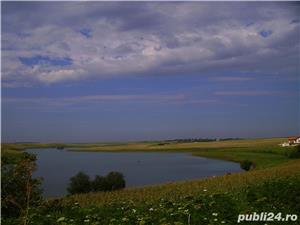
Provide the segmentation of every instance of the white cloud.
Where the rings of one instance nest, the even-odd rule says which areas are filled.
[[[3,64],[2,77],[6,82],[37,81],[44,83],[52,83],[70,80],[88,79],[94,77],[118,76],[132,74],[159,74],[180,72],[187,73],[217,72],[225,69],[240,72],[250,69],[272,71],[276,70],[293,71],[297,66],[297,53],[291,52],[299,43],[284,44],[287,40],[299,38],[299,23],[291,24],[290,22],[296,14],[288,8],[286,9],[280,5],[266,4],[267,10],[262,10],[258,3],[252,6],[245,4],[222,4],[216,8],[214,3],[210,4],[206,3],[181,4],[169,3],[140,3],[135,5],[144,9],[144,14],[137,13],[133,15],[129,8],[123,8],[116,4],[104,4],[99,2],[94,4],[70,3],[60,11],[44,7],[36,14],[45,20],[34,22],[35,16],[28,17],[26,22],[21,21],[23,10],[18,14],[17,9],[12,16],[8,13],[3,15],[4,19],[3,46],[2,56]],[[37,65],[32,67],[24,65],[19,61],[18,57],[34,57],[39,55],[60,58],[68,57],[72,59],[72,65],[64,66],[52,65]],[[78,31],[86,27],[92,30],[92,38],[87,38]],[[266,39],[258,34],[263,29],[272,30],[272,34]],[[281,56],[288,53],[292,59],[287,65],[281,60]],[[245,14],[253,14],[246,16],[240,15],[239,6],[250,11]],[[161,19],[160,23],[148,21],[148,17]],[[20,27],[20,31],[10,30],[5,26]],[[44,18],[41,13],[56,17],[49,20]],[[253,21],[252,25],[246,26],[246,22],[249,18]],[[97,9],[103,11],[103,15],[96,13]],[[23,22],[26,29],[22,30]],[[105,14],[105,9],[111,12]],[[278,13],[275,16],[270,11]],[[266,59],[272,59],[269,63]]]

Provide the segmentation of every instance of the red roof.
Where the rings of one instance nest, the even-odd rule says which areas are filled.
[[[300,137],[288,137],[289,142],[290,141],[293,141],[299,138],[300,138]]]

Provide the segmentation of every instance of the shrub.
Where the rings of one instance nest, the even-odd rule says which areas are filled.
[[[92,185],[93,191],[107,191],[109,188],[108,184],[105,177],[101,176],[96,176],[93,182],[92,181]]]
[[[248,160],[245,160],[241,162],[240,165],[241,168],[247,171],[249,171],[253,165],[253,163],[252,162]]]
[[[122,173],[113,171],[108,174],[107,175],[105,178],[108,187],[111,191],[120,189],[125,188],[125,182],[124,177]]]
[[[99,176],[97,175],[93,181],[90,181],[90,180],[89,176],[80,171],[78,174],[73,177],[71,177],[70,182],[68,189],[67,189],[70,194],[87,193],[93,191],[112,191],[124,188],[125,186],[125,182],[123,174],[119,172],[113,172],[115,171],[108,173],[105,177]]]
[[[92,182],[93,190],[94,191],[111,191],[121,189],[125,187],[125,182],[123,174],[119,172],[111,172],[104,177],[100,176],[96,176],[94,181]]]
[[[85,193],[90,192],[91,190],[91,182],[89,176],[82,172],[78,172],[75,176],[71,177],[70,180],[69,186],[67,189],[70,194]]]

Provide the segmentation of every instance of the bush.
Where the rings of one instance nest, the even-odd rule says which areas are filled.
[[[93,191],[107,191],[109,188],[108,184],[105,177],[101,176],[96,176],[93,182],[92,181],[92,185]]]
[[[40,189],[41,179],[32,179],[32,174],[36,167],[36,162],[35,164],[36,157],[27,153],[23,153],[21,157],[17,160],[13,162],[11,161],[2,160],[1,167],[1,208],[3,217],[16,217],[23,216],[25,221],[27,220],[27,216],[29,207],[35,206],[41,203],[42,199],[42,190]]]
[[[82,172],[80,172],[76,175],[70,179],[70,183],[68,188],[68,192],[71,194],[85,193],[93,191],[112,191],[124,188],[125,186],[125,182],[123,174],[119,172],[113,172],[115,171],[108,173],[105,177],[99,176],[97,175],[93,181],[90,180],[89,176],[85,174]]]
[[[247,171],[249,171],[253,165],[253,163],[252,162],[248,160],[245,160],[241,162],[240,165],[241,168]]]
[[[111,191],[120,189],[125,188],[125,182],[123,174],[118,172],[110,172],[105,178],[106,182],[108,187]]]
[[[82,172],[79,172],[78,174],[73,177],[70,178],[70,181],[69,186],[67,189],[70,194],[85,193],[90,192],[91,190],[91,184],[89,176]]]

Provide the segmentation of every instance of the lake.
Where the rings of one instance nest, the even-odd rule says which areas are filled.
[[[231,162],[200,157],[196,157],[186,153],[139,152],[92,152],[72,151],[53,149],[30,149],[26,151],[37,155],[37,169],[32,176],[37,177],[43,177],[43,182],[42,187],[44,190],[44,196],[49,197],[61,196],[67,194],[66,189],[69,183],[69,179],[80,171],[88,174],[93,180],[95,175],[105,175],[111,171],[118,171],[124,174],[126,182],[126,187],[132,187],[159,184],[169,182],[186,180],[221,175],[228,173],[233,173],[242,171],[238,163]]]

